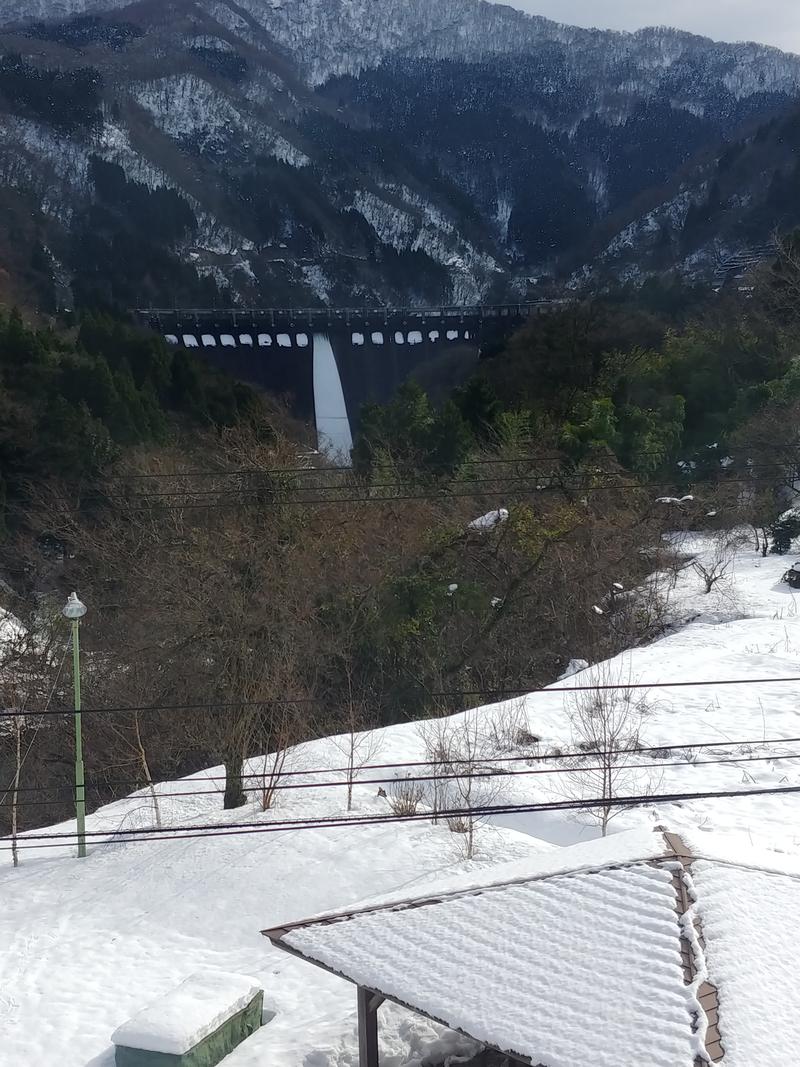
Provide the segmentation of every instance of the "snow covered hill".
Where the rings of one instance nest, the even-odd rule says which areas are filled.
[[[199,6],[228,30],[256,43],[259,30],[264,30],[296,58],[313,83],[321,83],[336,74],[353,73],[378,65],[385,57],[397,52],[423,57],[474,62],[493,54],[532,53],[546,45],[559,44],[568,47],[572,72],[592,66],[600,77],[618,81],[635,79],[655,87],[665,71],[692,60],[696,67],[723,68],[726,84],[738,94],[791,90],[797,86],[799,58],[772,47],[751,42],[728,45],[662,26],[631,33],[578,28],[522,12],[513,6],[473,0],[316,0],[201,0]],[[113,12],[135,7],[129,0],[0,0],[0,26]]]
[[[177,191],[195,214],[197,227],[182,240],[163,238],[181,260],[242,299],[261,303],[464,302],[516,293],[582,245],[596,223],[615,218],[646,191],[669,183],[696,154],[720,143],[742,125],[782,114],[800,91],[800,58],[757,44],[726,45],[664,28],[628,34],[571,28],[482,0],[185,0],[165,5],[158,0],[0,0],[0,175],[6,188],[23,190],[43,212],[44,239],[54,274],[63,279],[97,265],[69,262],[70,257],[95,255],[85,214],[99,195],[91,173],[92,157],[120,166],[130,180]],[[62,115],[37,89],[41,69],[79,74],[89,68],[92,107],[84,114]],[[160,291],[118,295],[122,302],[168,301],[170,281]]]
[[[463,835],[426,821],[268,830],[270,823],[346,816],[342,741],[329,738],[293,749],[287,768],[300,774],[282,783],[320,783],[319,771],[339,786],[282,790],[276,808],[263,814],[256,801],[233,815],[242,830],[254,823],[259,832],[190,837],[191,827],[230,824],[232,815],[219,809],[219,795],[180,795],[219,788],[220,767],[157,788],[163,825],[189,827],[181,839],[126,839],[119,831],[153,826],[153,799],[144,792],[104,808],[90,816],[91,855],[79,863],[72,847],[53,844],[21,851],[21,867],[12,869],[6,840],[0,858],[0,1043],[3,1067],[56,1063],[63,1067],[112,1067],[111,1032],[144,1004],[204,966],[251,975],[266,989],[266,1004],[277,1016],[225,1062],[232,1067],[351,1067],[357,1061],[353,988],[272,950],[258,931],[375,896],[394,896],[455,885],[481,869],[531,857],[598,836],[598,822],[585,813],[565,810],[502,815],[478,829],[476,858],[463,859]],[[780,581],[787,559],[760,556],[741,546],[726,575],[707,596],[696,570],[684,569],[670,595],[674,631],[655,643],[574,675],[547,691],[446,720],[455,731],[473,723],[481,737],[493,739],[480,766],[494,769],[492,804],[545,804],[588,795],[562,756],[577,744],[570,712],[582,695],[558,690],[583,685],[649,686],[634,693],[643,716],[638,745],[653,749],[627,759],[619,793],[652,793],[652,800],[613,819],[610,831],[666,826],[697,839],[709,830],[728,836],[733,854],[746,858],[753,846],[798,855],[798,794],[785,793],[663,802],[656,795],[788,789],[800,786],[798,684],[768,680],[798,676],[800,620],[797,595]],[[381,1027],[383,1063],[404,1067],[444,1049],[468,1051],[465,1041],[389,1004]],[[421,729],[410,724],[377,731],[370,740],[370,763],[400,763],[427,758]],[[354,815],[370,818],[392,813],[375,780],[392,776],[376,769],[360,772],[371,784],[355,785]],[[705,538],[686,538],[680,546],[684,554],[710,558],[715,550]],[[658,688],[660,682],[728,681],[724,684]],[[589,757],[577,777],[591,780]],[[23,844],[40,846],[33,832]],[[51,832],[75,830],[66,823]]]

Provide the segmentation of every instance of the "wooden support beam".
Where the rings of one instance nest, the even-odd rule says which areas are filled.
[[[357,990],[359,1050],[359,1067],[379,1067],[377,1011],[383,999],[369,990],[359,986]]]

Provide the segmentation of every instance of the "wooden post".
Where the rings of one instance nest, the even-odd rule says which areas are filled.
[[[378,996],[369,990],[359,986],[357,990],[359,1050],[359,1067],[379,1067],[377,1011],[383,1001],[383,997]]]

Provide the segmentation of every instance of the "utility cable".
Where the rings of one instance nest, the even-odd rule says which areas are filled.
[[[269,791],[303,790],[367,786],[402,786],[433,782],[491,779],[502,781],[515,777],[592,774],[602,772],[606,769],[603,765],[587,766],[576,763],[571,766],[509,770],[486,770],[398,777],[360,778],[356,774],[351,778],[318,782],[280,783],[285,774],[279,772],[273,776],[270,770],[241,775],[242,782],[255,779],[254,785],[244,785],[245,791],[257,793],[264,787],[260,783],[267,782]],[[731,756],[719,759],[699,760],[689,759],[648,763],[625,762],[623,758],[634,753],[627,749],[619,753],[620,761],[614,763],[614,771],[627,770],[631,771],[716,766],[738,767],[742,764],[800,759],[800,752],[784,754],[777,753],[755,756]],[[157,792],[158,798],[165,800],[190,797],[221,796],[226,793],[224,788],[212,788],[177,792],[167,791]],[[195,777],[154,783],[155,788],[172,784],[200,784],[204,782],[225,782],[225,777]],[[21,801],[20,807],[52,807],[57,800]],[[103,784],[108,787],[134,784],[136,793],[151,789],[150,785],[112,781]],[[553,761],[576,759],[581,757],[571,754],[564,756],[549,756]],[[489,757],[475,763],[484,766],[496,762]],[[134,797],[129,794],[108,803],[117,803]],[[597,753],[590,752],[579,754],[586,759],[594,758]],[[86,788],[101,789],[99,784],[87,784]],[[451,767],[451,760],[444,760],[441,765]],[[61,787],[67,789],[73,794],[74,787]]]
[[[783,684],[800,682],[799,676],[794,676],[689,680],[611,684],[593,684],[574,686],[551,686],[520,689],[497,689],[446,691],[435,691],[425,694],[432,699],[455,699],[478,696],[482,697],[521,698],[537,694],[645,690],[718,686]],[[272,698],[263,700],[210,702],[190,704],[163,704],[115,706],[82,709],[82,715],[172,711],[221,711],[251,707],[310,706],[327,703],[322,697],[303,698]],[[0,719],[21,716],[55,717],[74,713],[69,709],[52,711],[44,710],[23,712],[14,710],[0,713]]]
[[[494,805],[454,808],[397,815],[375,816],[321,817],[314,819],[289,819],[270,823],[258,822],[187,824],[165,829],[156,827],[122,828],[115,830],[87,830],[85,837],[112,839],[103,843],[113,843],[122,839],[148,841],[184,840],[196,837],[216,837],[346,827],[379,826],[399,823],[466,818],[480,819],[496,815],[532,814],[546,812],[601,809],[607,810],[631,808],[660,803],[684,803],[698,800],[750,798],[760,796],[786,796],[800,794],[800,785],[762,788],[647,794],[618,797],[598,797],[543,803]],[[16,840],[20,848],[51,847],[78,841],[77,831],[51,833],[26,833]],[[29,841],[48,843],[40,845],[28,845]],[[11,844],[0,848],[11,849]]]

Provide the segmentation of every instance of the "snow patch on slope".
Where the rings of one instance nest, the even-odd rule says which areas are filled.
[[[353,206],[373,228],[382,242],[400,251],[410,250],[424,252],[434,261],[447,267],[451,275],[451,299],[453,303],[466,304],[479,302],[487,290],[490,277],[498,268],[496,261],[488,254],[480,252],[457,234],[452,225],[433,205],[423,201],[409,190],[403,189],[399,195],[406,207],[390,202],[369,191],[359,190],[355,193]]]

